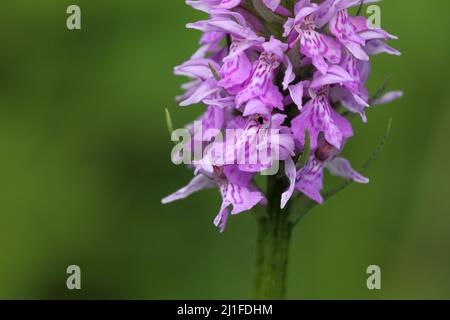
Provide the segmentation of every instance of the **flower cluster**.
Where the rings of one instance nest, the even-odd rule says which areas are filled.
[[[386,44],[387,40],[397,38],[378,28],[369,27],[366,17],[350,15],[349,10],[359,8],[363,0],[328,0],[322,1],[296,0],[187,0],[187,4],[208,14],[209,19],[186,25],[203,33],[198,51],[186,62],[175,68],[175,73],[193,79],[182,87],[186,92],[178,98],[181,106],[204,104],[207,108],[199,120],[205,130],[241,129],[230,145],[193,132],[194,139],[211,148],[232,155],[243,151],[248,153],[256,135],[260,130],[275,129],[280,132],[276,143],[269,137],[257,142],[258,148],[277,149],[275,161],[279,161],[290,184],[282,195],[281,206],[285,207],[295,192],[299,192],[321,205],[324,201],[321,193],[325,168],[333,175],[360,183],[369,183],[368,179],[353,170],[348,160],[339,157],[348,139],[354,135],[348,116],[357,114],[366,122],[366,109],[370,106],[389,102],[401,96],[402,92],[392,92],[371,100],[365,85],[370,73],[369,57],[380,53],[401,54]],[[234,215],[267,203],[267,199],[254,183],[254,177],[268,169],[267,163],[219,163],[209,156],[208,161],[195,161],[191,167],[196,175],[186,187],[163,199],[163,204],[178,200],[206,188],[219,188],[223,201],[214,223],[223,231],[230,213]],[[300,164],[299,158],[306,154],[308,158]]]

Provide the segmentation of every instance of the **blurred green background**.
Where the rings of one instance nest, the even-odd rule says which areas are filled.
[[[0,2],[0,298],[54,298],[197,299],[248,298],[251,292],[256,232],[255,218],[249,213],[232,218],[225,233],[220,235],[211,223],[220,205],[217,191],[206,191],[176,204],[162,206],[159,199],[188,183],[191,172],[170,163],[171,146],[165,123],[164,108],[169,106],[176,126],[183,126],[201,112],[201,107],[177,108],[174,100],[184,79],[172,76],[172,69],[196,50],[199,33],[184,29],[185,24],[203,17],[180,1],[133,0],[123,1],[14,0]],[[288,298],[310,299],[450,298],[450,229],[449,162],[450,113],[449,42],[450,20],[439,15],[450,10],[450,2],[440,0],[416,1],[383,1],[382,5],[382,26],[401,38],[393,45],[404,53],[402,57],[380,56],[375,58],[370,86],[373,91],[392,72],[391,89],[404,89],[406,96],[400,102],[370,110],[367,126],[355,120],[356,137],[349,142],[346,154],[357,168],[364,162],[380,141],[389,118],[393,117],[393,131],[387,146],[368,172],[371,182],[369,186],[353,186],[327,204],[315,210],[295,229],[291,251]],[[73,263],[82,268],[82,290],[74,293],[66,289],[66,267]],[[382,267],[382,290],[375,292],[366,289],[366,268],[373,263]],[[79,4],[82,11],[82,31],[66,30],[66,9],[69,4]]]

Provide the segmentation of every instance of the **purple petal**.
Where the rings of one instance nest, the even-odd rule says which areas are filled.
[[[201,83],[190,95],[190,96],[180,103],[180,106],[188,106],[190,105],[199,103],[203,101],[204,99],[209,97],[220,90],[215,79],[211,79]]]
[[[326,162],[325,166],[329,171],[332,175],[344,178],[348,180],[352,180],[359,183],[365,184],[369,183],[369,179],[363,176],[354,170],[352,168],[350,163],[347,159],[341,158],[335,158],[334,160]]]
[[[387,93],[381,97],[371,102],[371,105],[374,106],[385,104],[387,104],[402,97],[404,95],[402,91],[393,91]]]
[[[162,200],[162,204],[167,204],[179,200],[184,199],[193,194],[201,190],[206,189],[214,188],[217,184],[215,182],[202,174],[198,174],[200,175],[195,176],[191,182],[186,186],[173,194],[166,197]]]
[[[290,95],[294,103],[296,104],[300,111],[302,110],[303,106],[303,98],[304,88],[304,84],[305,83],[301,82],[299,84],[291,86],[289,88]]]
[[[274,70],[280,65],[273,57],[263,53],[258,61],[255,65],[249,84],[236,96],[236,103],[238,107],[251,99],[258,98],[264,103],[270,106],[283,110],[284,107],[283,102],[283,97],[278,88],[273,82],[275,77],[275,73]]]
[[[297,140],[303,145],[305,140],[305,131],[308,130],[311,142],[311,148],[314,149],[317,147],[319,134],[324,132],[325,139],[332,145],[339,149],[342,147],[344,133],[341,129],[335,122],[338,117],[336,116],[335,111],[331,109],[327,95],[323,94],[320,94],[307,103],[299,116],[292,120],[292,130]]]
[[[263,3],[270,9],[275,12],[279,6],[281,1],[282,0],[263,0]]]
[[[357,28],[353,25],[347,10],[345,9],[340,11],[334,15],[330,22],[330,30],[332,34],[336,36],[340,40],[345,39],[349,41],[354,42],[362,46],[366,45],[365,44],[365,40],[361,38],[357,32]]]
[[[226,89],[231,88],[240,85],[247,81],[251,74],[252,69],[252,65],[249,59],[245,53],[240,53],[232,58],[225,61],[220,71],[221,79],[218,84]]]
[[[323,204],[324,200],[320,193],[323,187],[323,172],[324,164],[313,156],[312,156],[305,167],[300,170],[297,177],[298,181],[295,188],[304,194],[311,199],[320,204]]]
[[[283,43],[277,39],[273,36],[271,36],[269,41],[264,43],[263,46],[265,52],[271,54],[273,54],[278,57],[278,58],[281,62],[284,58],[284,52],[288,49],[288,45]]]
[[[289,57],[287,56],[285,56],[283,61],[286,67],[285,75],[283,79],[282,86],[283,84],[283,90],[284,90],[288,89],[289,85],[295,80],[295,75],[293,71],[293,66],[291,61]]]
[[[350,82],[354,81],[352,77],[345,69],[341,67],[336,65],[331,65],[328,69],[326,74],[317,73],[314,75],[314,79],[310,87],[317,89],[327,85],[338,84],[342,84],[346,82]]]
[[[219,228],[220,232],[223,233],[225,229],[228,218],[230,213],[227,205],[223,203],[219,212],[214,221],[214,225]]]
[[[243,116],[246,117],[253,115],[263,115],[267,117],[269,117],[272,111],[272,108],[267,105],[263,103],[258,99],[251,99],[246,105],[245,110],[244,108]]]
[[[328,65],[325,61],[326,58],[331,64],[336,64],[340,63],[341,57],[341,51],[340,44],[332,38],[328,36],[323,35],[313,30],[303,30],[301,33],[301,52],[308,57],[312,58],[313,64],[322,74],[326,74],[328,69]]]
[[[252,188],[230,183],[224,183],[221,187],[221,192],[223,200],[223,204],[227,206],[233,205],[233,209],[230,214],[236,215],[249,210],[265,199],[264,195],[259,191]]]
[[[211,70],[210,65],[215,69],[218,70],[220,69],[220,66],[215,62],[209,59],[192,59],[179,66],[175,67],[174,71],[175,75],[186,76],[192,78],[199,78],[205,80],[212,78],[214,76]]]
[[[236,7],[240,4],[242,0],[222,0],[219,5],[215,6],[218,8],[225,9],[231,9]]]
[[[281,205],[281,209],[284,209],[291,197],[295,189],[296,180],[297,172],[295,164],[291,157],[288,157],[285,162],[285,172],[290,182],[290,184],[288,190],[282,194]]]
[[[185,26],[188,28],[194,29],[205,32],[222,32],[229,33],[241,39],[259,41],[263,40],[255,32],[248,27],[240,24],[228,18],[224,17],[216,17],[210,19],[188,24]]]
[[[400,56],[401,54],[399,51],[391,47],[382,41],[380,40],[371,40],[373,41],[368,41],[366,46],[366,50],[369,55],[375,55],[383,53],[387,53],[393,55]]]

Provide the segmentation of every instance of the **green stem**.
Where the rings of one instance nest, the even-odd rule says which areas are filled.
[[[262,300],[280,300],[285,298],[289,248],[293,224],[289,219],[289,213],[290,207],[283,210],[280,209],[280,201],[282,192],[284,192],[286,186],[284,182],[275,177],[270,177],[268,182],[268,197],[269,201],[268,208],[268,214],[259,220],[256,266],[254,293],[254,298]]]

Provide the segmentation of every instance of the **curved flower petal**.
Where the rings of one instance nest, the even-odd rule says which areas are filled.
[[[385,94],[381,97],[372,101],[371,104],[373,106],[381,105],[383,104],[387,104],[402,97],[403,97],[404,93],[401,91],[392,91]]]
[[[387,53],[391,55],[393,55],[400,56],[401,54],[399,51],[391,47],[382,41],[380,40],[370,40],[372,41],[368,41],[366,46],[366,50],[369,55],[377,55],[383,53]]]
[[[263,2],[267,7],[273,11],[276,11],[279,6],[280,6],[281,0],[263,0]]]
[[[193,90],[189,96],[184,99],[179,105],[185,107],[183,106],[188,106],[194,104],[200,103],[201,102],[205,99],[209,97],[220,90],[220,89],[217,85],[217,81],[214,79],[209,79],[209,80],[202,82],[198,87]]]
[[[285,172],[290,182],[290,184],[288,190],[282,194],[281,205],[281,209],[284,209],[291,198],[295,189],[297,170],[294,162],[291,157],[288,157],[285,162]]]
[[[238,85],[240,85],[247,81],[251,74],[252,69],[252,65],[249,59],[245,53],[239,53],[241,54],[234,55],[232,59],[227,59],[224,63],[220,71],[221,79],[218,84],[226,89],[232,88]]]
[[[299,84],[291,86],[289,88],[290,95],[292,99],[297,106],[300,111],[302,110],[303,106],[304,82],[300,82]]]
[[[164,198],[162,201],[163,204],[167,204],[179,200],[184,199],[193,194],[199,191],[204,189],[208,189],[216,187],[218,185],[214,181],[202,174],[198,174],[200,175],[195,176],[189,184],[176,192],[175,193]]]
[[[365,184],[369,183],[369,179],[363,176],[354,170],[352,168],[350,163],[347,159],[341,158],[336,158],[333,160],[325,162],[325,166],[329,171],[332,175],[342,177],[348,180],[352,180],[359,183]]]
[[[224,232],[228,218],[230,213],[229,208],[225,205],[227,204],[222,204],[222,205],[219,212],[214,221],[214,225],[219,228],[220,232]]]
[[[321,195],[321,191],[323,187],[323,172],[324,164],[313,156],[312,155],[306,166],[301,169],[298,174],[297,177],[296,189],[304,194],[311,199],[320,204],[321,204],[325,201]]]

